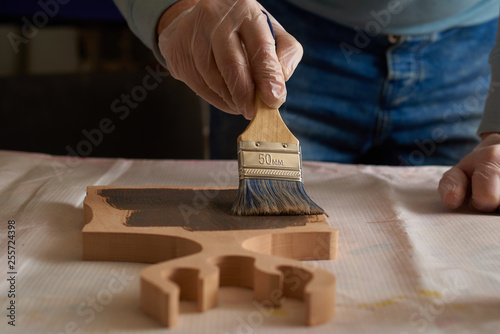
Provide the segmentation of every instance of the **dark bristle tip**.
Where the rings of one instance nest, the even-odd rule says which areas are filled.
[[[325,214],[324,210],[320,207],[307,195],[302,182],[298,181],[273,180],[267,179],[241,179],[239,185],[238,194],[231,210],[232,215],[316,215]]]

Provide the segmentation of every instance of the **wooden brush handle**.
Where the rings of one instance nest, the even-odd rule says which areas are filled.
[[[268,142],[289,143],[298,144],[299,142],[297,138],[290,131],[282,119],[278,109],[271,108],[265,104],[256,93],[255,106],[255,111],[254,116],[250,123],[243,133],[238,137],[237,141],[257,141]]]

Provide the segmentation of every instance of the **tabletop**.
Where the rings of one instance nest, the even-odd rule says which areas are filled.
[[[309,195],[326,210],[328,224],[339,230],[338,258],[334,260],[310,261],[309,265],[332,272],[337,278],[335,318],[323,325],[308,328],[301,323],[303,306],[299,300],[287,299],[280,308],[265,310],[252,300],[252,290],[227,286],[220,289],[218,306],[203,313],[198,313],[192,303],[182,301],[178,327],[167,329],[145,314],[139,307],[139,274],[148,264],[135,263],[82,261],[83,202],[87,186],[103,185],[136,186],[148,185],[177,186],[238,187],[237,161],[198,161],[144,160],[62,157],[31,153],[0,151],[0,276],[1,333],[322,333],[500,333],[500,218],[498,213],[489,214],[479,213],[465,207],[452,211],[442,206],[436,188],[445,166],[397,167],[310,162],[303,162],[304,184]]]

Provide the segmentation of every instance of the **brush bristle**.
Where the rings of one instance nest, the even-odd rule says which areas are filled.
[[[324,214],[324,210],[311,200],[300,181],[294,181],[263,179],[241,179],[239,185],[238,194],[235,202],[231,210],[233,215],[313,215]]]

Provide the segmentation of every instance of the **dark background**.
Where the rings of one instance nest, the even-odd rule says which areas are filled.
[[[134,87],[141,86],[149,68],[155,70],[158,64],[152,53],[132,34],[112,0],[71,0],[58,8],[57,14],[47,20],[47,24],[40,26],[36,34],[25,43],[19,43],[17,53],[8,36],[24,36],[22,30],[26,20],[32,23],[41,12],[45,12],[37,0],[0,0],[0,149],[46,153],[57,155],[66,155],[72,150],[81,156],[140,158],[185,159],[200,159],[209,157],[208,140],[208,106],[183,84],[169,77],[165,78],[157,88],[147,92],[146,98],[138,103],[136,108],[131,108],[129,116],[121,120],[110,105],[124,94],[130,94]],[[83,134],[99,128],[102,119],[109,119],[113,124],[113,131],[94,137],[93,143]],[[47,2],[57,0],[41,0]]]

